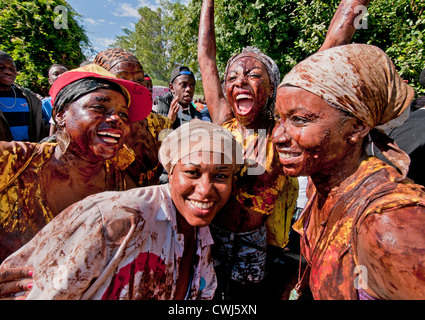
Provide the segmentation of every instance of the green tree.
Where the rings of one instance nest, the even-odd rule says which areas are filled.
[[[138,9],[138,11],[141,17],[135,26],[135,30],[131,31],[127,29],[124,29],[124,35],[116,37],[116,41],[110,47],[119,47],[130,51],[136,55],[141,62],[146,72],[154,79],[162,81],[168,81],[168,55],[166,49],[166,45],[167,39],[164,35],[163,20],[163,14],[161,9],[153,10],[147,7],[142,7]]]
[[[119,47],[130,51],[136,55],[141,62],[145,70],[153,80],[154,85],[163,85],[168,86],[169,79],[172,69],[179,65],[185,65],[192,69],[197,76],[198,82],[196,89],[196,94],[202,94],[202,85],[197,62],[197,35],[199,24],[200,2],[193,7],[187,7],[178,2],[174,2],[163,0],[159,9],[153,10],[147,7],[142,7],[138,9],[141,18],[135,26],[134,32],[128,29],[124,29],[124,35],[116,37],[116,41],[110,47]]]
[[[274,59],[278,65],[283,77],[297,63],[318,50],[325,38],[328,26],[341,0],[215,0],[215,18],[217,49],[217,63],[220,73],[223,74],[228,59],[233,55],[240,52],[245,46],[255,46]],[[366,25],[362,22],[354,37],[353,42],[373,44],[381,48],[391,57],[402,77],[407,80],[419,92],[425,92],[425,88],[419,88],[418,77],[425,65],[424,39],[425,35],[425,0],[371,0],[365,18]],[[164,73],[168,75],[175,63],[188,65],[200,78],[197,62],[197,37],[202,0],[191,0],[186,7],[179,2],[164,0],[160,2],[163,10],[161,17],[162,32],[161,41],[163,45],[160,52],[154,56],[154,60],[165,59],[160,61],[165,68]],[[132,43],[139,37],[138,31],[128,31],[127,37]],[[149,42],[154,40],[145,37],[143,42],[147,48]],[[149,57],[142,60],[144,64],[149,65]]]
[[[47,95],[49,88],[47,77],[48,68],[54,63],[64,64],[68,69],[76,67],[86,59],[84,52],[90,52],[90,46],[88,38],[84,29],[77,21],[78,15],[65,0],[39,0],[33,1],[11,0],[0,0],[0,49],[10,54],[17,65],[19,73],[17,79],[18,83],[42,95]]]
[[[425,65],[425,1],[421,0],[371,0],[365,18],[367,23],[363,27],[356,31],[353,42],[376,45],[386,52],[393,61],[402,77],[415,87],[416,91],[425,93],[425,88],[420,88],[418,78]],[[320,1],[316,0],[302,0],[292,14],[294,23],[299,26],[299,33],[294,48],[298,55],[294,57],[298,61],[315,52],[320,46],[326,34],[328,24],[339,3],[339,0]]]

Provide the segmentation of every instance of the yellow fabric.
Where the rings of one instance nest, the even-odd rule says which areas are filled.
[[[158,159],[158,152],[162,142],[162,131],[172,128],[172,124],[169,119],[152,111],[146,119],[131,123],[131,133],[126,140],[126,147],[131,150],[120,150],[118,157],[130,159],[132,155],[130,154],[134,154],[134,160],[125,169],[126,171],[137,184],[137,185],[141,187],[150,185],[159,184],[159,177],[162,173],[163,168]]]
[[[298,195],[298,179],[285,176],[270,137],[267,138],[265,166],[265,172],[261,175],[248,175],[249,156],[246,152],[254,147],[258,142],[258,132],[254,133],[245,137],[242,132],[236,119],[234,118],[221,125],[233,133],[237,141],[241,143],[244,148],[245,163],[248,163],[237,172],[235,176],[235,185],[233,189],[233,194],[238,202],[250,209],[265,215],[269,216],[266,223],[267,229],[267,240],[268,244],[280,247],[284,247],[288,241],[288,236],[290,228],[290,222],[294,214],[296,202]]]
[[[60,212],[52,212],[47,203],[43,182],[41,177],[43,165],[50,161],[57,145],[56,143],[44,143],[40,144],[23,142],[0,142],[0,240],[0,261],[27,242]],[[117,170],[110,162],[105,162],[105,168],[107,176],[106,190],[125,190],[125,182],[121,172]]]

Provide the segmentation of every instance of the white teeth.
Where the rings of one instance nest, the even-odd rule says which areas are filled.
[[[252,96],[245,94],[239,94],[238,96],[237,94],[236,100],[247,99],[251,99],[251,100],[253,99]]]
[[[104,136],[108,136],[119,139],[121,136],[120,134],[116,134],[108,132],[98,132],[98,134]]]
[[[98,135],[101,136],[104,141],[111,144],[117,144],[119,139],[122,137],[120,136],[122,135],[109,132],[98,132]]]
[[[284,159],[286,159],[299,156],[299,154],[293,153],[283,153],[279,152],[279,156]]]
[[[191,200],[190,199],[190,203],[195,207],[203,210],[211,208],[213,206],[214,202],[202,202]]]

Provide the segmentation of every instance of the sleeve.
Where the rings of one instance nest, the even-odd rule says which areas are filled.
[[[69,300],[78,299],[103,270],[108,262],[109,250],[105,243],[102,218],[95,202],[84,200],[69,207],[53,220],[44,228],[27,244],[4,261],[1,268],[7,268],[32,266],[34,270],[34,285],[27,299],[48,300],[58,300],[65,299]]]
[[[6,142],[0,141],[0,189],[8,183],[13,176],[23,167],[26,162],[30,160],[33,155],[34,149],[34,144],[22,142]]]

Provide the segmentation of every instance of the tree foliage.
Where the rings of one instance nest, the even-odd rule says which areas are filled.
[[[318,50],[325,38],[328,26],[341,0],[215,0],[215,18],[217,49],[217,60],[219,71],[223,74],[227,61],[232,55],[240,52],[244,46],[256,46],[276,61],[283,76],[297,63]],[[384,50],[392,59],[401,75],[405,79],[420,92],[425,92],[425,88],[420,88],[418,81],[419,74],[425,66],[424,37],[425,39],[425,0],[371,0],[368,10],[360,29],[356,31],[353,42],[373,44]],[[161,42],[160,51],[156,51],[154,60],[161,60],[162,79],[166,79],[175,63],[188,65],[199,74],[197,62],[197,37],[202,0],[191,0],[186,7],[179,2],[164,1],[160,2],[163,10],[161,17]],[[128,45],[143,34],[136,28],[135,32],[127,30]],[[144,37],[142,42],[149,51],[148,42],[154,41],[155,37]],[[148,66],[150,62],[146,55],[139,55],[143,63]],[[148,23],[144,28],[150,28]]]
[[[54,63],[64,64],[68,69],[76,67],[85,59],[84,50],[89,50],[89,41],[84,29],[76,19],[78,15],[65,0],[39,0],[33,1],[11,0],[0,0],[0,49],[11,55],[17,65],[19,73],[17,79],[18,83],[42,95],[47,95],[49,88],[47,76],[49,67]],[[58,8],[66,8],[66,10],[58,10]]]

